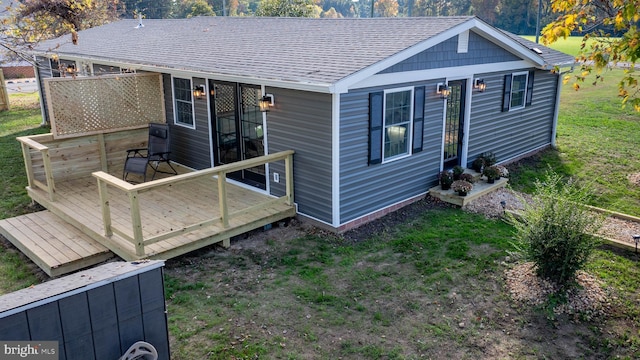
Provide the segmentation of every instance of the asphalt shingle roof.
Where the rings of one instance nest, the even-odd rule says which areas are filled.
[[[155,66],[181,70],[292,82],[316,84],[331,84],[465,22],[476,19],[472,17],[373,18],[357,19],[263,18],[258,17],[198,17],[189,19],[143,19],[144,28],[136,28],[138,20],[124,20],[79,32],[78,46],[71,44],[69,35],[42,43],[35,50],[41,53],[49,50],[62,56],[89,58],[97,62],[101,60],[132,64]]]

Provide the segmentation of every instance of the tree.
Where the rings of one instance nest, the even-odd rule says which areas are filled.
[[[11,16],[3,20],[5,38],[1,41],[5,47],[17,51],[18,47],[32,45],[43,40],[60,36],[71,32],[74,43],[78,41],[77,36],[78,31],[107,23],[111,21],[117,20],[122,11],[118,0],[25,0],[11,10]]]
[[[602,71],[608,68],[610,64],[621,64],[628,68],[623,78],[618,85],[618,90],[623,104],[631,103],[636,111],[640,111],[640,89],[638,85],[638,75],[633,71],[640,56],[640,34],[637,29],[640,19],[640,0],[551,0],[552,10],[561,14],[556,20],[548,24],[543,30],[543,42],[547,44],[552,43],[561,38],[566,38],[574,32],[584,34],[582,41],[582,50],[577,59],[582,63],[580,71],[573,75],[574,82],[573,86],[577,91],[590,73],[596,70],[596,79],[593,84],[602,81]],[[620,37],[612,37],[612,32],[620,33]],[[565,76],[565,82],[571,81],[571,76]]]
[[[257,16],[289,17],[314,17],[315,13],[315,6],[312,0],[262,0],[259,4],[255,14]]]
[[[175,17],[180,18],[189,18],[197,16],[214,16],[216,15],[211,5],[208,4],[206,0],[182,0],[180,3],[176,2]]]
[[[374,9],[377,14],[382,17],[396,17],[398,14],[398,10],[399,6],[397,0],[377,0],[374,4]]]
[[[125,12],[124,16],[128,18],[135,18],[139,12],[146,18],[153,19],[165,19],[171,17],[172,13],[173,0],[120,0],[124,7]]]

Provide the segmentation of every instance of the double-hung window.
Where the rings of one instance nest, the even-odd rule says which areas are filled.
[[[521,109],[532,104],[534,71],[523,71],[505,75],[505,82],[503,98],[502,111],[508,111]]]
[[[404,88],[402,89],[394,89],[386,91],[384,95],[384,138],[383,142],[384,146],[384,156],[383,161],[386,161],[405,156],[410,154],[411,150],[413,110],[412,112],[413,100],[413,88]]]
[[[174,99],[175,124],[191,128],[195,128],[193,112],[192,92],[191,79],[179,78],[173,78]]]
[[[368,164],[370,165],[397,160],[422,151],[423,147],[423,131],[425,107],[425,86],[416,86],[369,93],[369,151]]]

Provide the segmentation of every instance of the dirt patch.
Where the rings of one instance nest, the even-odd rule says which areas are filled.
[[[640,173],[634,173],[636,174],[632,174],[628,175],[628,179],[630,183],[636,186],[640,186]]]

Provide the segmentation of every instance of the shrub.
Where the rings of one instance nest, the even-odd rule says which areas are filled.
[[[543,181],[536,181],[534,195],[531,202],[523,201],[524,209],[517,219],[513,214],[508,215],[513,222],[515,229],[516,248],[527,258],[536,264],[537,275],[556,283],[563,290],[575,285],[576,272],[584,267],[593,251],[599,242],[595,235],[602,223],[602,218],[590,211],[583,205],[589,198],[589,189],[584,186],[579,186],[571,180],[567,181],[554,172],[548,171]]]
[[[497,161],[495,154],[492,152],[484,152],[475,159],[472,163],[472,168],[477,172],[482,172],[483,168],[495,165]]]

